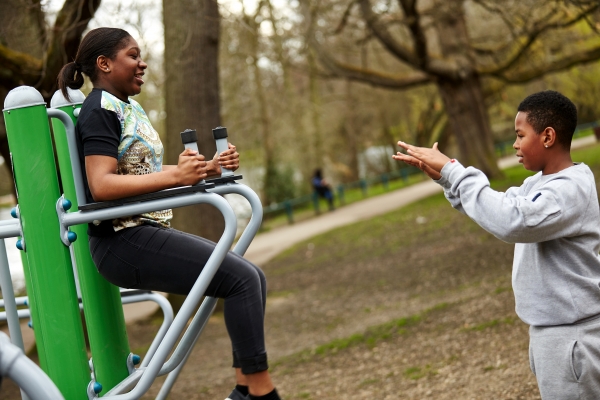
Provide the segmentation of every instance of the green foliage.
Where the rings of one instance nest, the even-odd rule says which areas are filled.
[[[276,202],[280,202],[289,199],[294,198],[296,193],[296,187],[294,183],[294,171],[292,167],[288,165],[283,167],[277,167],[273,165],[268,167],[266,172],[264,194],[265,194],[265,198],[269,203]]]

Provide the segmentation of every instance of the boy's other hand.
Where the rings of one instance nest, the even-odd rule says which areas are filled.
[[[399,152],[397,154],[392,156],[393,159],[404,162],[409,165],[416,167],[420,169],[428,176],[432,179],[437,180],[441,179],[441,174],[433,169],[428,165],[412,156]]]
[[[418,147],[399,141],[398,145],[406,150],[407,154],[399,152],[392,157],[397,160],[401,161],[419,168],[431,178],[437,180],[441,178],[441,170],[446,163],[451,159],[438,150],[438,142],[434,143],[433,148]]]
[[[406,150],[407,154],[426,164],[435,171],[440,172],[446,163],[451,159],[439,151],[437,141],[432,148],[419,147],[415,146],[399,141],[398,145]]]

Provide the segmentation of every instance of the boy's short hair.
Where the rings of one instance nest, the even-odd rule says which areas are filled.
[[[525,98],[518,106],[518,111],[527,113],[526,121],[531,125],[538,134],[548,127],[552,127],[555,131],[557,135],[557,141],[562,144],[565,148],[569,149],[575,129],[577,125],[577,110],[575,105],[565,96],[555,91],[547,90],[541,92],[535,93]]]

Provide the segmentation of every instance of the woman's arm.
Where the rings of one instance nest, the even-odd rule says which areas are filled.
[[[160,172],[142,175],[117,175],[117,159],[109,156],[97,155],[85,156],[85,165],[89,188],[95,201],[108,201],[153,192],[178,186],[192,185],[207,177],[207,164],[203,156],[192,150],[187,149],[180,154],[178,164],[167,168]]]

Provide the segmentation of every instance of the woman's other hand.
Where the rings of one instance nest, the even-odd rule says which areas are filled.
[[[219,173],[221,173],[220,168],[225,168],[229,170],[234,171],[239,168],[239,154],[236,149],[236,146],[228,142],[228,150],[224,151],[219,154],[215,156],[216,163],[219,167]]]

